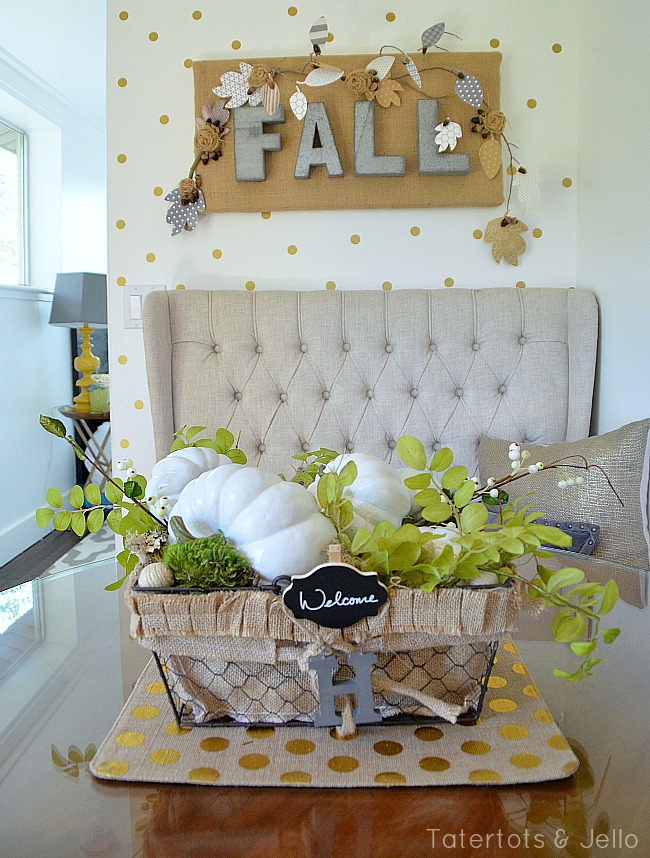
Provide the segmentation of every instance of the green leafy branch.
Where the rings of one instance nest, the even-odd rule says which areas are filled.
[[[305,463],[301,469],[295,473],[291,480],[305,486],[309,486],[318,478],[323,474],[326,465],[339,455],[336,451],[321,447],[318,450],[299,454],[292,456],[296,460]]]
[[[214,449],[217,453],[228,456],[234,464],[247,464],[247,458],[245,454],[239,447],[240,431],[236,440],[233,434],[225,428],[216,429],[214,440],[207,438],[196,438],[207,428],[203,426],[193,426],[189,427],[185,426],[173,434],[174,439],[169,452],[173,452],[190,447],[204,447]]]
[[[316,488],[316,494],[319,505],[323,513],[332,523],[335,527],[338,541],[349,550],[352,541],[346,531],[354,519],[354,513],[351,501],[343,495],[345,488],[351,485],[357,477],[358,472],[357,465],[352,461],[348,461],[339,472],[333,471],[327,471],[320,476]]]

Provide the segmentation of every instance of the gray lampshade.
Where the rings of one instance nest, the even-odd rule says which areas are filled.
[[[107,300],[106,275],[94,273],[78,272],[57,274],[49,323],[53,325],[80,329],[85,323],[93,327],[107,327]]]

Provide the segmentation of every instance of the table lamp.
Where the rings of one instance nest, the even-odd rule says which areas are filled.
[[[93,384],[92,373],[99,368],[100,359],[92,354],[92,334],[95,327],[107,327],[106,275],[94,273],[78,272],[57,274],[49,323],[53,325],[79,329],[82,338],[80,354],[74,359],[74,368],[82,375],[75,384],[81,388],[80,393],[73,399],[74,412],[91,413],[91,407],[88,387]]]

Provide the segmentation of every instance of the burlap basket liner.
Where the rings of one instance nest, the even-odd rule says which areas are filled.
[[[162,658],[167,683],[178,705],[195,725],[226,717],[245,723],[311,721],[319,706],[318,691],[308,665],[308,655],[323,652],[345,653],[361,649],[378,653],[372,679],[375,706],[385,718],[400,714],[456,718],[477,704],[488,667],[491,643],[514,628],[518,605],[518,590],[514,587],[444,589],[428,594],[418,590],[390,590],[388,607],[377,617],[367,618],[342,630],[329,630],[309,621],[297,621],[288,614],[279,595],[260,590],[216,591],[202,595],[133,592],[133,575],[126,594],[132,613],[131,635]],[[350,669],[343,663],[335,678],[348,679]],[[430,698],[442,702],[432,710]]]

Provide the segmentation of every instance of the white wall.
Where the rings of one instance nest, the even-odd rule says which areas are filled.
[[[145,474],[154,462],[141,332],[122,328],[122,284],[165,284],[167,288],[244,288],[250,280],[258,288],[323,289],[329,280],[339,288],[379,288],[388,281],[396,288],[426,286],[443,288],[453,278],[453,288],[499,286],[575,286],[577,282],[577,48],[584,22],[578,26],[578,4],[524,2],[516,8],[505,0],[479,4],[465,0],[433,9],[429,3],[403,0],[382,6],[373,0],[359,0],[352,9],[346,0],[327,2],[326,16],[334,39],[324,55],[378,51],[387,42],[416,52],[421,31],[438,20],[446,20],[448,29],[462,36],[463,42],[444,36],[449,49],[492,51],[491,40],[498,40],[503,55],[501,104],[510,121],[509,135],[522,162],[539,167],[543,176],[543,202],[523,220],[528,224],[527,251],[518,268],[493,262],[488,245],[472,236],[504,208],[312,212],[273,212],[268,220],[255,213],[205,215],[194,232],[171,237],[164,196],[187,171],[193,159],[193,82],[188,60],[231,58],[236,71],[239,60],[257,56],[302,56],[309,49],[308,29],[323,12],[322,2],[297,2],[294,16],[284,0],[248,3],[244,15],[241,4],[196,4],[192,7],[169,0],[133,0],[123,7],[109,5],[107,74],[109,223],[109,300],[111,355],[113,447],[118,455],[126,450]],[[573,179],[572,188],[561,185],[565,176]],[[360,244],[350,243],[351,234],[361,235]],[[287,254],[288,245],[297,245],[296,255]],[[195,8],[203,13],[197,21],[191,15]],[[543,230],[540,238],[531,236],[534,228]],[[386,12],[394,11],[395,21],[387,21]],[[120,19],[120,9],[128,9],[128,18]]]
[[[583,27],[579,48],[580,97],[577,102],[580,132],[578,148],[578,285],[595,290],[601,310],[600,360],[597,387],[594,432],[603,432],[650,415],[650,246],[647,235],[649,194],[648,159],[650,153],[643,95],[650,87],[650,63],[648,59],[647,34],[650,27],[650,5],[641,2],[615,5],[599,2],[597,14],[589,14],[592,25]],[[626,15],[621,10],[632,7]],[[611,136],[608,129],[618,129]]]

